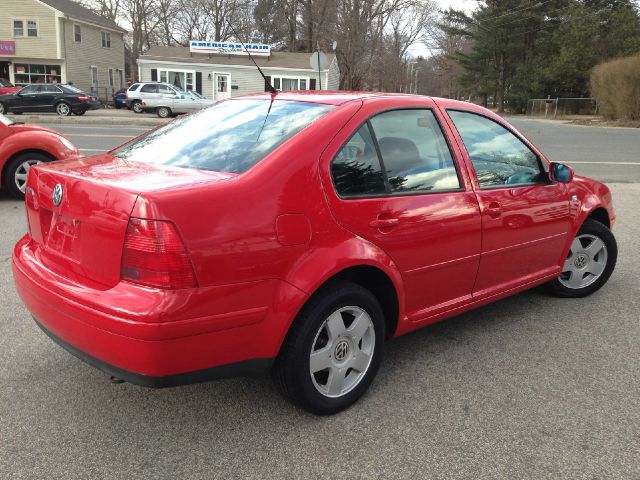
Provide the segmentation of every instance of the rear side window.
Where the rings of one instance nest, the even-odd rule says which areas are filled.
[[[145,86],[144,84],[140,90],[141,93],[157,93],[158,89],[157,85],[155,84],[146,84]]]
[[[111,152],[115,157],[154,164],[236,173],[241,173],[249,169],[280,145],[335,107],[322,104],[277,100],[272,103],[266,100],[228,100],[196,113],[176,120],[158,129],[145,134]]]
[[[526,185],[536,183],[546,183],[546,178],[537,155],[513,133],[495,121],[471,112],[449,110],[448,113],[460,135],[473,165],[480,188],[493,188],[505,185]]]
[[[387,194],[387,195],[451,190],[460,189],[459,179],[451,153],[443,133],[432,111],[428,109],[405,109],[384,112],[373,117],[356,132],[333,160],[331,167],[331,171],[336,189],[341,197]]]
[[[128,91],[132,91],[131,92],[139,90],[140,84],[132,84],[128,89]]]
[[[341,150],[332,162],[331,169],[332,176],[337,189],[341,196],[347,196],[380,195],[386,193],[385,181],[378,155],[370,131],[368,123],[366,123],[355,133]]]

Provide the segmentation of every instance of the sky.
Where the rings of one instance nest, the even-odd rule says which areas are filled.
[[[434,0],[440,10],[447,10],[451,7],[458,10],[463,10],[469,13],[477,6],[478,2],[477,0]],[[420,56],[427,57],[431,55],[430,51],[421,43],[414,43],[408,50],[410,56],[416,57]]]

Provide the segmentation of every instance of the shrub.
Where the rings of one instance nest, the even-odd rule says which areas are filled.
[[[597,100],[600,113],[609,118],[635,120],[640,120],[640,54],[617,59],[600,64],[594,67],[591,73],[590,84],[592,94]]]

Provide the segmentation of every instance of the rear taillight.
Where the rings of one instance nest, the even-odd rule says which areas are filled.
[[[77,96],[77,99],[80,101],[89,101],[91,97],[87,96]]]
[[[128,90],[125,90],[124,95],[125,95],[125,99],[128,99]]]
[[[131,218],[128,223],[122,258],[121,279],[149,286],[167,289],[193,288],[197,286],[193,267],[184,244],[175,227],[171,222],[166,221]]]

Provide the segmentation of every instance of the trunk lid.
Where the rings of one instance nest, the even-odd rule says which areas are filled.
[[[39,243],[41,260],[45,267],[58,274],[80,283],[96,283],[109,288],[119,282],[123,247],[129,218],[139,196],[149,192],[178,188],[206,182],[213,183],[231,178],[234,174],[225,174],[172,167],[160,167],[147,164],[125,161],[106,154],[95,157],[40,165],[33,168],[27,184],[26,205],[30,234],[33,241]]]

